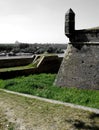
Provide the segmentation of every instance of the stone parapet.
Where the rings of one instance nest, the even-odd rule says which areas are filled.
[[[98,42],[99,42],[99,29],[85,29],[83,30],[75,30],[73,41],[76,42],[95,42],[93,43]]]
[[[82,45],[99,45],[99,42],[70,42],[67,44],[70,44],[75,45],[73,44]]]

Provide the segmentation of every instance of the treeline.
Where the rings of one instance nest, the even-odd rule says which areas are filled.
[[[64,51],[67,47],[67,45],[65,44],[56,44],[58,43],[54,44],[56,43],[52,44],[48,43],[44,44],[36,43],[32,44],[24,43],[15,42],[14,44],[0,44],[0,53],[14,53],[12,54],[19,53],[25,53],[40,54],[45,52],[52,53],[64,53]]]

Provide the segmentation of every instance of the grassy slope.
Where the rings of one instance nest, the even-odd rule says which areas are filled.
[[[23,93],[31,94],[34,95],[51,99],[59,100],[61,101],[73,103],[81,105],[95,108],[99,108],[99,91],[93,90],[83,90],[75,88],[62,88],[55,86],[52,85],[54,81],[56,75],[54,74],[40,74],[38,75],[32,75],[25,77],[24,76],[12,79],[6,80],[0,80],[0,88],[6,89]]]
[[[6,93],[0,90],[0,115],[2,118],[2,119],[0,118],[0,129],[5,130],[9,130],[20,129],[21,126],[22,128],[23,126],[24,130],[34,129],[32,130],[69,130],[73,129],[74,130],[83,130],[87,129],[98,130],[99,128],[99,115],[97,114],[96,114],[82,110],[72,108],[61,105],[53,104],[35,99],[31,99],[29,98]]]
[[[7,68],[0,68],[0,72],[5,72],[17,70],[22,70],[32,68],[36,67],[36,65],[35,65],[31,63],[31,64],[24,66],[11,67]]]

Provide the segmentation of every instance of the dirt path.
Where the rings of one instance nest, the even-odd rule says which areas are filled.
[[[86,106],[76,105],[71,103],[65,103],[66,102],[56,101],[56,100],[46,99],[47,98],[37,97],[37,96],[29,95],[29,94],[22,94],[23,93],[13,92],[13,91],[9,91],[9,90],[3,90],[4,91],[8,93],[11,93],[11,94],[16,94],[20,96],[28,97],[28,98],[37,99],[42,101],[49,102],[49,103],[60,104],[60,105],[68,106],[73,108],[81,109],[87,111],[93,112],[99,114],[99,109],[91,108],[90,107],[85,107]],[[1,89],[2,90],[2,89]]]
[[[93,129],[98,130],[99,128],[99,113],[95,113],[87,111],[80,109],[75,108],[61,104],[60,104],[56,102],[52,103],[47,101],[47,99],[45,100],[40,100],[43,98],[39,98],[37,99],[30,96],[27,97],[27,95],[24,96],[17,93],[18,94],[16,94],[12,92],[10,93],[9,91],[7,92],[0,90],[0,130],[79,130],[77,129],[84,130],[89,130]]]

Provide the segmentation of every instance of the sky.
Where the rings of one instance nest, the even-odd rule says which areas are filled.
[[[0,43],[13,43],[16,41],[27,43],[67,43],[69,39],[65,36],[64,32],[65,14],[68,10],[70,7],[75,13],[75,23],[76,29],[81,29],[99,26],[99,0],[0,0]]]

